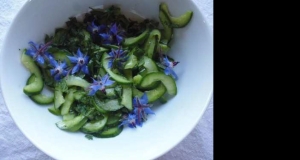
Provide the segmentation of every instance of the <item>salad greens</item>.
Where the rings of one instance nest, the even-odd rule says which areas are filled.
[[[57,28],[54,35],[45,35],[44,44],[29,42],[30,47],[23,51],[21,61],[31,74],[23,90],[26,95],[36,103],[42,105],[54,104],[48,108],[50,113],[62,117],[62,121],[57,122],[56,126],[61,129],[72,132],[80,131],[86,134],[86,138],[91,140],[95,137],[105,138],[114,137],[120,134],[125,126],[132,128],[141,127],[147,119],[147,115],[154,114],[151,103],[158,101],[162,103],[167,103],[166,94],[174,96],[178,93],[175,81],[179,78],[173,69],[178,63],[166,53],[170,50],[169,44],[173,37],[173,29],[186,26],[192,18],[192,10],[178,17],[172,17],[165,2],[160,4],[159,18],[163,28],[159,28],[159,22],[152,20],[134,21],[122,15],[120,7],[112,6],[106,9],[97,9],[91,8],[90,12],[86,13],[83,22],[78,21],[75,17],[71,17],[66,23],[66,28]],[[44,95],[42,91],[46,87],[53,91],[51,95]]]

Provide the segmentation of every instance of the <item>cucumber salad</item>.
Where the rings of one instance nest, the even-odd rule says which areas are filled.
[[[54,35],[46,35],[43,43],[29,42],[29,47],[23,50],[21,57],[22,64],[29,70],[31,74],[27,81],[23,91],[31,100],[40,105],[52,105],[48,108],[49,112],[63,119],[55,124],[59,129],[72,132],[83,132],[89,140],[95,137],[103,138],[114,137],[120,134],[124,127],[136,128],[146,122],[148,116],[155,114],[151,108],[154,102],[167,103],[168,97],[177,95],[176,81],[178,77],[173,69],[179,62],[174,60],[169,52],[174,29],[186,26],[191,20],[193,12],[187,11],[179,17],[172,16],[166,3],[161,3],[159,7],[159,21],[147,19],[140,21],[134,21],[122,14],[119,7],[113,6],[103,9],[90,8],[89,12],[84,15],[84,20],[80,21],[75,17],[71,17],[66,23],[66,27],[56,29]],[[45,88],[51,91],[52,95],[45,94]]]

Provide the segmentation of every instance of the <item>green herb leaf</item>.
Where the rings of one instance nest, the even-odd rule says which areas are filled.
[[[89,134],[86,134],[85,137],[89,140],[93,140],[93,136]]]

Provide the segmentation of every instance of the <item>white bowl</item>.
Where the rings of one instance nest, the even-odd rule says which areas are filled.
[[[22,89],[25,85],[26,81],[30,74],[23,66],[20,61],[20,49],[27,48],[30,40],[42,42],[45,34],[53,34],[55,28],[63,26],[69,17],[74,16],[87,11],[89,7],[104,5],[104,7],[114,4],[119,5],[123,11],[133,11],[145,17],[158,19],[158,10],[161,0],[77,0],[62,1],[60,0],[34,0],[27,2],[19,12],[11,25],[4,42],[1,54],[0,67],[1,86],[5,103],[16,124],[28,139],[41,150],[53,158],[62,160],[67,159],[86,159],[90,160],[97,159],[126,159],[135,160],[154,159],[168,151],[186,137],[192,130],[200,119],[208,104],[213,90],[213,47],[212,34],[204,20],[200,10],[191,0],[164,0],[168,5],[173,15],[177,16],[183,13],[187,10],[192,10],[194,13],[191,23],[182,29],[176,29],[170,54],[181,63],[175,69],[179,77],[177,82],[178,94],[165,104],[154,108],[156,115],[149,118],[142,128],[139,127],[135,129],[125,128],[121,134],[115,138],[101,139],[95,138],[91,141],[86,139],[83,133],[71,133],[60,130],[54,124],[62,119],[47,112],[47,107],[40,106],[34,103],[23,93]]]

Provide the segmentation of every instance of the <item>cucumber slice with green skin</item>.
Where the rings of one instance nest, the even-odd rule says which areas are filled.
[[[45,105],[53,103],[54,99],[54,96],[46,96],[40,93],[38,94],[29,96],[31,100],[38,104],[43,105]],[[34,82],[36,78],[35,74],[31,74],[31,75],[28,79],[26,85],[28,85],[32,83],[34,83]]]
[[[157,52],[160,53],[165,53],[169,52],[170,48],[169,46],[165,44],[159,43],[157,46]]]
[[[55,60],[60,61],[65,61],[68,66],[71,66],[71,63],[68,57],[66,56],[71,56],[71,55],[68,51],[64,50],[60,50],[56,52],[53,52],[52,54]]]
[[[141,76],[143,76],[152,72],[158,72],[158,68],[155,62],[151,59],[145,56],[143,58],[144,63],[143,65],[146,70],[146,71],[142,73],[145,74]]]
[[[65,101],[62,106],[61,113],[63,115],[65,115],[69,113],[71,106],[75,99],[74,96],[74,92],[76,92],[76,89],[70,89],[65,98]]]
[[[157,72],[159,71],[157,66],[155,62],[151,59],[146,56],[144,56],[142,60],[144,62],[143,65],[143,67],[146,69],[142,72],[140,72],[141,76],[143,77],[148,74],[153,72]],[[143,88],[140,87],[140,83],[137,82],[141,82],[140,76],[139,78],[138,76],[135,82],[139,84],[135,85],[139,88],[148,90],[156,88],[159,84],[159,82],[156,82],[151,85],[148,86]]]
[[[44,83],[42,79],[42,75],[40,70],[39,68],[35,63],[31,57],[25,54],[26,50],[24,50],[21,57],[21,61],[24,66],[33,74],[35,75],[34,81],[27,85],[23,88],[23,92],[27,95],[34,95],[39,94],[42,90],[44,86]]]
[[[124,69],[131,69],[135,67],[138,63],[137,57],[133,54],[132,53],[129,57],[129,58],[125,65]]]
[[[127,109],[131,111],[133,109],[132,100],[132,85],[122,85],[122,97],[121,104],[125,106]],[[127,79],[132,80],[132,70],[124,70],[124,73]]]
[[[139,74],[137,74],[137,75],[133,77],[133,84],[136,86],[138,86],[140,83],[143,77]]]
[[[154,72],[147,74],[142,80],[140,86],[142,88],[146,88],[150,86],[154,83],[158,81],[161,81],[166,88],[168,93],[168,94],[172,95],[176,95],[177,93],[177,87],[174,79],[170,76],[163,74],[165,73],[159,72]]]
[[[161,42],[164,44],[167,44],[172,40],[173,36],[173,27],[172,29],[171,24],[172,24],[169,18],[165,12],[161,10],[159,12],[159,17],[160,21],[162,24],[164,29],[162,33],[162,38]]]
[[[169,11],[168,7],[166,3],[161,3],[160,6],[160,10],[164,11],[166,13],[170,20],[172,24],[170,25],[174,28],[182,28],[186,26],[190,21],[192,19],[193,13],[192,11],[186,11],[185,13],[178,17],[175,17],[171,16],[171,15]]]
[[[146,55],[150,58],[152,58],[155,51],[156,51],[156,47],[161,38],[161,34],[159,30],[155,29],[151,31],[149,36],[146,42],[145,43],[144,49],[146,53],[144,54]]]
[[[119,99],[112,99],[104,101],[100,101],[99,99],[95,98],[94,100],[95,104],[94,102],[96,108],[100,113],[101,111],[101,109],[105,110],[106,111],[115,111],[121,109],[123,107],[118,100]],[[100,109],[98,108],[102,108]]]
[[[167,102],[168,100],[167,99],[163,94],[163,96],[159,98],[160,103],[164,103],[163,104]]]
[[[123,46],[132,46],[139,43],[140,42],[141,42],[147,37],[149,33],[149,29],[147,28],[145,31],[138,36],[137,37],[133,37],[125,38],[124,43],[123,41]]]
[[[109,117],[108,115],[108,119],[106,125],[106,126],[110,127],[114,127],[119,125],[121,121],[120,122],[121,118],[122,117],[114,115],[110,115]]]
[[[34,61],[30,56],[26,55],[26,50],[27,49],[23,50],[23,52],[21,56],[21,61],[22,63],[30,72],[31,73],[35,74],[37,77],[41,77],[41,72],[39,68]]]
[[[98,99],[99,98],[94,97],[93,100],[93,104],[97,111],[99,111],[99,112],[104,114],[108,112],[102,108],[103,102]]]
[[[38,104],[42,105],[46,105],[50,104],[54,102],[54,96],[46,96],[42,94],[38,94],[38,95],[29,96],[31,100]]]
[[[165,94],[167,90],[165,86],[161,83],[157,86],[157,87],[149,91],[144,92],[147,94],[148,100],[149,103],[153,102],[160,98]]]
[[[131,111],[133,109],[132,100],[132,86],[130,85],[122,85],[123,88],[122,95],[121,105],[124,105],[127,109]]]
[[[65,115],[63,115],[63,121],[74,119],[76,116],[74,113],[69,113]]]
[[[109,55],[106,53],[105,52],[102,56],[102,63],[103,67],[110,76],[113,79],[117,82],[121,83],[122,84],[130,84],[133,82],[120,75],[116,74],[109,68],[108,67],[108,59]]]
[[[157,87],[151,90],[147,91],[145,91],[146,94],[148,98],[148,102],[151,103],[161,98],[165,94],[167,90],[165,86],[161,83],[157,86]],[[141,96],[142,98],[143,92],[135,88],[133,90],[133,96],[136,97],[136,96],[140,98]]]
[[[104,127],[106,124],[108,118],[107,115],[104,115],[104,118],[100,120],[92,121],[85,124],[84,125],[81,129],[81,131],[83,131],[85,133],[92,133],[97,132],[104,128]]]
[[[63,98],[63,93],[60,87],[58,86],[60,85],[56,85],[55,87],[54,96],[54,106],[56,109],[60,109],[59,108],[65,101],[64,96]]]
[[[70,120],[66,120],[64,121],[65,120],[56,123],[56,126],[61,129],[63,130],[72,131],[70,132],[75,132],[79,130],[87,121],[87,117],[86,117],[83,115],[79,115],[74,118]]]
[[[80,100],[85,94],[86,96],[86,92],[82,91],[76,91],[74,94],[75,101],[76,100]]]
[[[58,109],[57,109],[53,106],[52,106],[48,108],[48,111],[53,114],[58,116],[61,115],[61,111]]]
[[[89,83],[85,80],[79,77],[75,76],[69,76],[65,78],[65,79],[67,86],[76,86],[84,88],[82,89],[87,89],[90,85],[90,83]]]
[[[100,138],[110,138],[118,136],[122,131],[123,130],[123,126],[118,127],[117,125],[116,127],[110,128],[108,128],[108,129],[101,132],[92,134],[94,136]]]
[[[102,106],[101,105],[102,109],[103,109],[107,111],[115,111],[120,109],[124,106],[122,105],[121,105],[118,99],[111,99],[113,100],[108,100],[104,102]]]

